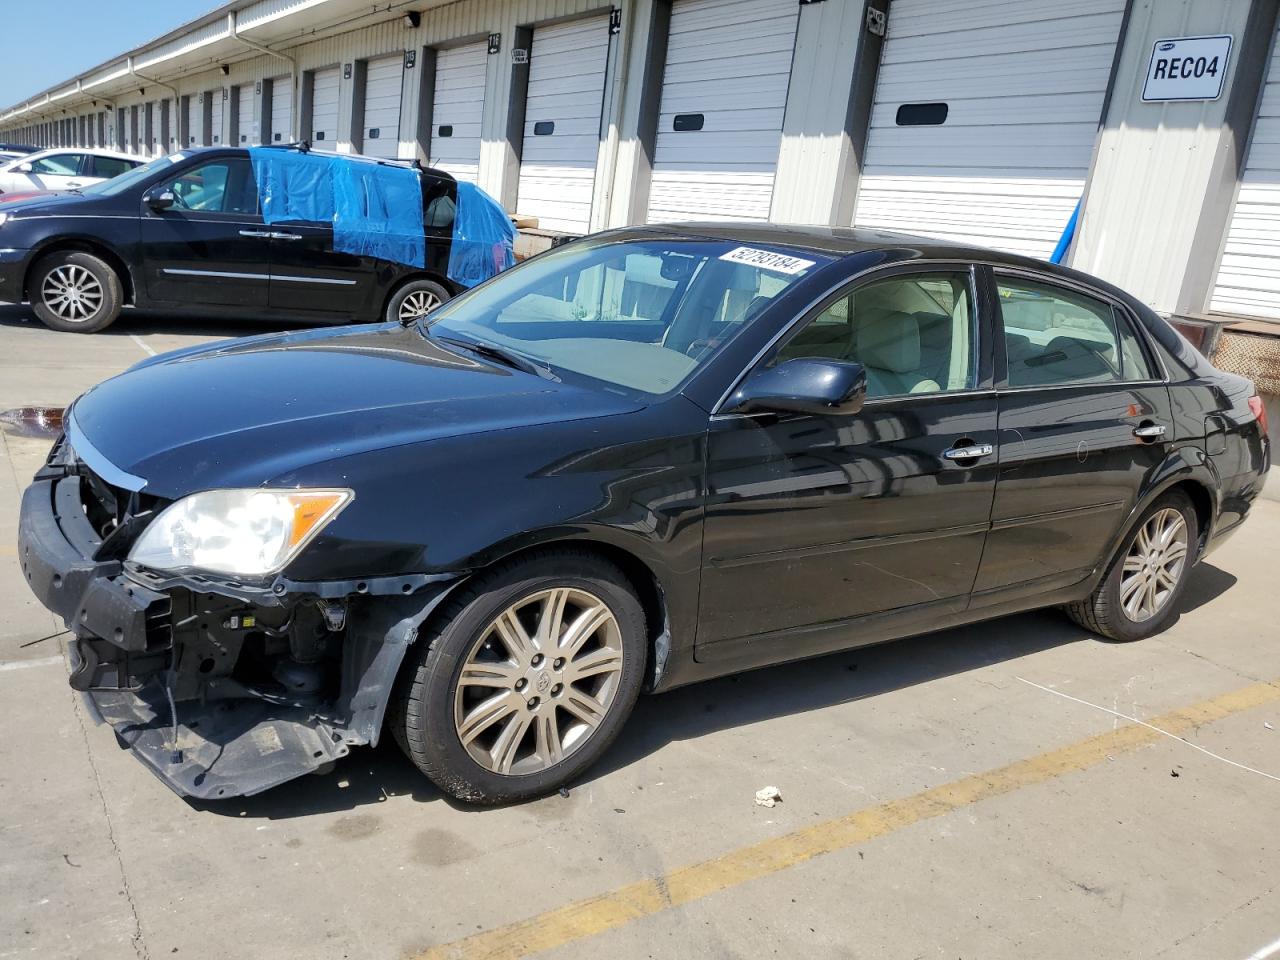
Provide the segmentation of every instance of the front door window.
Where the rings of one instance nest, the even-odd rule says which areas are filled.
[[[976,374],[971,296],[968,273],[938,272],[895,277],[869,283],[840,298],[802,326],[778,352],[775,363],[800,357],[834,359],[861,363],[867,372],[868,398],[936,393],[972,389]]]

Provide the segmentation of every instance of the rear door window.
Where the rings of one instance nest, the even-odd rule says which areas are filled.
[[[1048,283],[997,275],[997,290],[1003,322],[1008,369],[1008,386],[1027,387],[1150,380],[1154,373],[1129,322],[1110,302]]]
[[[104,179],[109,179],[119,175],[137,166],[136,162],[120,158],[97,156],[90,156],[91,170],[89,175]]]

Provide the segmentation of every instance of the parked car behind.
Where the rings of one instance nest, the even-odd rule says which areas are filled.
[[[420,169],[424,257],[418,266],[336,249],[333,221],[294,219],[266,223],[250,154],[244,147],[188,150],[153,160],[112,180],[71,193],[0,204],[0,300],[29,301],[41,321],[55,330],[88,333],[106,328],[126,304],[200,316],[259,317],[266,315],[328,323],[378,319],[415,319],[452,297],[464,286],[450,277],[458,186],[448,173]],[[328,164],[393,164],[364,158],[328,156],[315,161]],[[290,148],[260,148],[273,157]],[[509,235],[493,239],[510,251]]]
[[[534,258],[416,321],[218,342],[148,360],[77,399],[51,456],[23,497],[19,557],[30,587],[74,632],[71,682],[144,763],[179,793],[211,798],[258,792],[390,735],[441,789],[469,801],[494,802],[543,794],[582,774],[618,734],[639,693],[1039,607],[1061,606],[1091,633],[1122,642],[1154,635],[1173,622],[1194,564],[1245,522],[1270,463],[1264,408],[1248,380],[1215,369],[1143,302],[1087,275],[1025,258],[879,232],[733,225],[634,228],[591,236]]]
[[[78,189],[110,179],[141,165],[144,161],[138,157],[106,150],[77,148],[57,148],[19,156],[0,166],[0,200],[7,194],[40,191],[52,192]]]

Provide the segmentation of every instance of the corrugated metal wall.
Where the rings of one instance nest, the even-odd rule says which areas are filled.
[[[1142,93],[1154,41],[1164,38],[1228,34],[1242,34],[1249,12],[1250,0],[1221,0],[1212,4],[1190,0],[1165,0],[1159,3],[1135,3],[1131,11],[1127,41],[1120,60],[1109,112],[1105,120],[1070,264],[1102,277],[1133,293],[1157,311],[1175,311],[1217,162],[1231,135],[1223,125],[1229,96],[1214,101],[1143,103]],[[1234,55],[1224,89],[1229,91],[1239,60]]]

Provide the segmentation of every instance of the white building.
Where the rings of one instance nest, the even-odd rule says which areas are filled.
[[[537,218],[542,228],[574,234],[637,222],[729,218],[892,228],[1049,257],[1079,202],[1079,226],[1066,262],[1120,284],[1161,312],[1192,318],[1250,318],[1227,336],[1258,337],[1280,326],[1280,54],[1276,44],[1278,0],[613,0],[403,0],[235,0],[212,13],[0,113],[0,138],[46,145],[107,144],[148,155],[194,145],[310,141],[313,149],[421,159],[479,183],[513,213]],[[1265,357],[1251,374],[1271,392]],[[1272,359],[1270,376],[1280,382],[1280,360]]]

